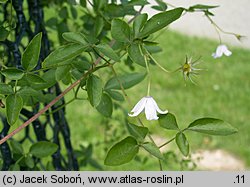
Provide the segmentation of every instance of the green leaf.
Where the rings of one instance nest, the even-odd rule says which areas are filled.
[[[69,15],[67,7],[64,6],[63,8],[62,6],[58,14],[62,19],[66,19],[70,16]]]
[[[47,71],[40,77],[46,82],[42,84],[30,84],[29,86],[36,90],[41,90],[51,87],[58,82],[56,81],[55,76],[55,71],[57,70],[53,69],[51,69]]]
[[[1,71],[1,74],[7,78],[11,80],[18,80],[22,78],[24,74],[22,70],[14,68],[7,68],[9,69],[5,69]]]
[[[177,8],[175,9],[174,9],[164,12],[154,15],[153,17],[148,20],[143,29],[141,33],[140,32],[140,37],[143,38],[151,34],[156,32],[165,27],[171,23],[176,20],[181,16],[184,9],[182,8]]]
[[[63,66],[57,67],[55,77],[56,75],[56,80],[59,81],[65,77],[69,72],[71,68],[71,66],[70,65],[67,65]]]
[[[150,142],[147,142],[141,145],[147,152],[148,152],[152,155],[156,157],[156,158],[163,159],[164,159],[164,158],[159,149],[156,145]]]
[[[70,72],[71,76],[76,80],[78,80],[82,78],[83,74],[82,72],[77,69],[72,69]],[[84,86],[86,84],[86,80],[85,79],[81,81],[81,87]],[[84,82],[84,85],[83,84]]]
[[[38,158],[41,158],[49,156],[56,152],[58,148],[58,145],[54,143],[45,141],[41,141],[39,142],[38,142],[34,144],[30,147],[29,153]]]
[[[138,64],[144,67],[146,66],[146,63],[145,58],[142,52],[141,46],[138,44],[133,44],[129,46],[128,50],[128,54],[131,59],[133,62]]]
[[[97,76],[96,75],[92,75],[88,78],[87,83],[87,92],[89,100],[92,106],[94,107],[98,106],[101,100],[102,96],[102,83],[101,79]]]
[[[111,34],[114,39],[120,42],[129,42],[130,38],[130,30],[129,26],[126,22],[119,19],[113,19],[111,25]]]
[[[142,28],[146,22],[148,17],[149,16],[145,13],[143,14],[141,14],[136,17],[133,23],[133,29],[135,38],[137,38],[137,37],[139,34]]]
[[[76,43],[72,43],[72,44],[65,45],[60,47],[54,51],[45,59],[43,63],[43,67],[45,67],[54,66],[58,64],[66,61],[71,60],[80,55],[87,47],[88,46]]]
[[[42,84],[46,83],[46,81],[38,75],[34,74],[31,74],[29,73],[25,75],[25,77],[30,84]]]
[[[33,158],[29,155],[25,156],[25,160],[24,158],[25,162],[26,165],[28,166],[26,167],[33,168],[35,165]]]
[[[78,13],[75,7],[76,6],[70,6],[70,8],[71,14],[73,19],[77,19],[78,15]],[[73,5],[77,5],[77,4],[74,0],[75,4]]]
[[[22,87],[20,90],[19,89],[17,93],[21,96],[26,96],[24,95],[29,96],[40,96],[42,95],[39,95],[43,93],[40,91],[34,90],[33,88],[25,86],[26,87]]]
[[[19,116],[21,110],[23,106],[23,101],[21,97],[22,96],[20,96],[16,94],[11,94],[13,95],[9,95],[6,99],[6,110],[7,120],[9,124],[9,125],[13,125],[17,120]]]
[[[163,49],[159,46],[151,45],[146,45],[145,48],[150,54],[157,53],[161,52],[162,50]]]
[[[71,82],[72,77],[71,76],[70,72],[66,73],[68,74],[65,74],[62,80],[62,83],[66,85],[69,85]],[[84,80],[82,81],[81,81],[80,85],[82,86],[83,85],[82,82],[86,82],[85,83],[87,82]]]
[[[105,90],[116,89],[121,90],[121,88],[119,82],[120,81],[124,89],[127,89],[132,87],[139,83],[145,78],[146,74],[147,73],[131,73],[129,74],[121,75],[116,77],[116,76],[112,78],[109,80],[108,81],[105,86]]]
[[[48,102],[48,100],[46,100],[45,95],[41,92],[43,91],[40,91],[33,89],[30,87],[24,86],[26,87],[21,88],[23,89],[18,90],[18,94],[23,98],[24,101],[25,99],[25,97],[33,97],[39,101],[42,102]]]
[[[100,10],[107,6],[108,2],[107,0],[101,0],[103,1],[97,0],[93,0],[93,7],[94,9],[99,11]]]
[[[188,8],[188,11],[194,11],[195,9],[202,10],[206,10],[215,8],[220,7],[218,5],[214,6],[210,5],[197,4],[197,5],[192,6]]]
[[[204,14],[209,16],[213,16],[215,15],[211,12],[207,10],[203,10]]]
[[[124,164],[130,162],[135,156],[138,152],[139,151],[139,147],[135,138],[129,136],[116,144],[110,149],[105,159],[104,164],[110,166],[116,166]]]
[[[9,31],[2,26],[0,26],[0,41],[2,41],[6,40],[9,34]]]
[[[98,37],[102,31],[102,30],[104,26],[104,22],[103,18],[98,16],[95,21],[95,23],[93,31],[95,37]]]
[[[0,0],[0,3],[4,3],[8,1],[9,0]]]
[[[7,84],[1,83],[0,84],[0,94],[5,95],[13,94],[14,92],[11,86]]]
[[[99,104],[96,108],[98,111],[99,112],[106,117],[111,117],[113,110],[113,104],[111,99],[107,94],[103,93],[101,100]]]
[[[115,61],[115,62],[119,62],[120,60],[120,58],[110,46],[106,44],[100,44],[96,46],[96,49],[102,53],[102,54]]]
[[[179,129],[176,119],[174,115],[170,113],[166,113],[168,114],[163,114],[159,115],[159,122],[160,126],[166,129],[173,130],[179,130]]]
[[[51,27],[53,28],[51,29],[55,29],[57,30],[57,34],[58,38],[60,44],[65,42],[65,41],[62,36],[62,34],[69,31],[69,25],[68,25],[66,20],[60,19],[58,19],[58,16],[55,24],[56,28]]]
[[[133,8],[132,6],[124,6],[121,4],[117,4],[111,3],[111,4],[106,5],[104,10],[106,15],[111,18],[115,18],[122,17],[126,16],[126,13],[131,14],[131,15],[136,13],[136,12]]]
[[[193,122],[188,126],[188,130],[194,131],[211,135],[219,135],[224,136],[233,134],[239,131],[228,123],[223,121],[223,120],[212,118],[200,118],[202,119],[198,119]]]
[[[41,43],[42,33],[38,33],[30,42],[24,52],[22,56],[21,63],[23,68],[29,71],[35,68],[36,67],[39,60],[40,51],[41,47]]]
[[[185,135],[185,134],[182,133],[182,132],[178,132],[180,133],[177,133],[175,138],[176,142],[177,145],[179,149],[184,156],[188,156],[189,152],[189,144]]]
[[[142,127],[132,124],[128,123],[130,124],[127,125],[129,133],[134,137],[139,140],[142,141],[144,140],[149,131],[147,127]]]
[[[161,0],[156,0],[156,3],[159,4],[151,7],[152,8],[159,11],[165,11],[167,8],[167,4]]]
[[[91,68],[91,64],[87,61],[83,60],[74,60],[72,63],[72,65],[76,68],[81,72],[85,72],[83,71],[88,70]]]
[[[55,171],[55,169],[53,165],[53,162],[52,161],[48,161],[45,169],[47,171]]]
[[[23,149],[22,144],[21,144],[17,141],[13,139],[13,140],[8,141],[10,142],[10,145],[12,149],[13,153],[20,154],[21,156],[24,152]]]
[[[122,94],[117,91],[111,90],[106,90],[107,93],[115,100],[120,101],[124,101],[124,98]]]
[[[88,44],[87,43],[85,39],[85,36],[84,35],[80,33],[70,32],[66,32],[62,34],[62,36],[65,40],[69,42],[78,43],[84,45],[84,46]]]
[[[86,4],[86,0],[80,0],[80,4],[82,7],[86,7],[87,3]]]
[[[129,1],[128,5],[131,6],[144,6],[150,3],[146,0],[132,0],[130,1]]]

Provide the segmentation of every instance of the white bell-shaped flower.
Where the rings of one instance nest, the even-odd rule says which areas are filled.
[[[163,111],[159,108],[157,104],[153,98],[154,97],[148,96],[147,97],[143,97],[134,107],[131,112],[132,114],[127,114],[131,117],[134,117],[139,115],[142,111],[145,111],[146,119],[149,120],[158,120],[157,112],[161,114],[165,114],[168,113],[168,110]]]
[[[228,50],[227,46],[222,44],[223,45],[219,45],[216,50],[216,52],[211,55],[215,58],[223,57],[222,56],[223,54],[227,56],[229,56],[233,53],[229,50]]]

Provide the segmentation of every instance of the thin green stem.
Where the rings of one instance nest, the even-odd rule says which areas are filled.
[[[139,14],[140,15],[144,7],[145,6],[141,6],[141,7],[134,17],[128,21],[128,24],[132,23],[136,18]]]
[[[160,69],[167,73],[171,73],[171,72],[167,70],[157,62],[151,54],[147,51],[148,56],[149,56]]]
[[[157,147],[160,148],[161,148],[172,142],[174,139],[175,141],[176,136],[175,136],[169,140],[161,145]],[[186,131],[187,129],[188,131],[188,127],[182,130],[179,131],[182,132],[182,133]]]
[[[93,50],[97,55],[99,57],[105,61],[106,63],[110,64],[111,59],[108,60],[103,57],[103,55],[99,54],[99,52],[94,48],[92,48]]]
[[[76,90],[74,94],[75,98],[77,98],[78,93],[80,89],[81,85],[79,84],[76,89]]]
[[[152,143],[156,145],[156,144],[151,135],[148,133],[147,135],[149,139],[150,139]],[[146,127],[145,126],[141,120],[140,117],[137,117],[138,122],[139,122],[142,127]]]
[[[162,164],[160,159],[158,159],[159,163],[160,171],[164,171],[163,170]]]
[[[15,164],[19,164],[19,162],[26,156],[22,155],[15,163]]]
[[[151,82],[151,75],[148,62],[145,56],[144,55],[146,66],[146,67],[148,75],[148,85],[147,92],[147,96],[150,96]]]
[[[219,43],[222,44],[222,41],[221,36],[217,27],[215,27],[215,29],[218,35],[219,39]]]
[[[4,69],[8,69],[8,67],[4,65],[4,62],[2,60],[0,63],[0,71],[2,66]]]
[[[237,37],[238,39],[237,35],[238,37],[238,34],[231,32],[225,31],[214,22],[211,17],[205,14],[205,15],[207,18],[216,29],[216,31],[219,35],[220,42],[221,44],[221,37],[219,33],[219,31],[225,34],[233,35]]]
[[[119,78],[118,77],[118,76],[113,66],[113,64],[109,64],[111,65],[109,66],[111,70],[118,82],[122,92],[125,98],[129,105],[131,105],[131,102],[127,94],[126,93],[124,88]]]
[[[172,138],[168,141],[157,147],[160,148],[161,148],[170,143],[174,140],[175,140],[175,138],[176,136]]]
[[[206,16],[211,23],[214,27],[217,34],[218,35],[220,44],[222,43],[221,36],[219,30],[218,25],[214,23],[214,22],[207,14]]]
[[[60,110],[69,104],[76,100],[76,98],[74,98],[70,100],[64,104],[52,111],[44,114],[42,115],[48,116],[46,115],[50,115]]]

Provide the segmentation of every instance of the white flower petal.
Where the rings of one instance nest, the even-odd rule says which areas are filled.
[[[139,110],[143,104],[144,106],[146,102],[146,99],[148,98],[144,97],[138,102],[137,103],[131,111],[131,112],[135,112]]]
[[[158,120],[158,115],[157,117],[156,109],[153,102],[152,101],[151,97],[152,98],[151,96],[149,99],[148,97],[145,107],[145,112],[147,120]]]
[[[152,97],[151,99],[157,112],[161,114],[164,114],[168,113],[168,110],[162,111],[158,106],[156,102]]]
[[[225,54],[223,55],[229,56],[233,53],[226,48],[223,52]]]
[[[217,53],[212,53],[212,57],[216,59],[217,58],[219,57],[215,54]]]
[[[147,103],[147,98],[145,97],[143,97],[134,107],[131,112],[134,114],[127,114],[131,117],[134,117],[138,115],[142,112],[145,107],[146,101]]]
[[[221,57],[223,55],[224,47],[226,46],[223,45],[219,45],[216,50],[216,55],[217,57]]]

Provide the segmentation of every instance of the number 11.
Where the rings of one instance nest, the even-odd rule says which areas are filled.
[[[242,176],[238,175],[236,176],[237,182],[238,183],[244,183],[245,182],[244,179],[244,175],[240,175]]]

